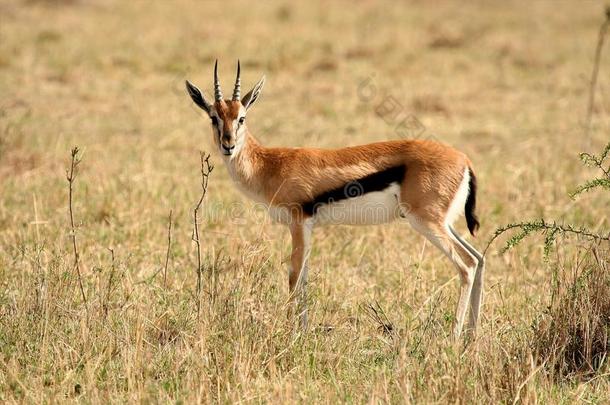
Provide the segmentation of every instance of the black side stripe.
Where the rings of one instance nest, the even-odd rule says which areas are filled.
[[[387,188],[393,183],[397,183],[401,184],[405,176],[406,170],[406,165],[400,165],[383,170],[349,182],[341,186],[323,193],[317,196],[313,200],[302,203],[302,208],[304,213],[311,216],[315,214],[320,207],[324,205],[343,200],[358,197],[371,192],[381,191]]]

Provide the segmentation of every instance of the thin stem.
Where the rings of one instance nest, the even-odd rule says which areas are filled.
[[[493,242],[500,236],[510,230],[517,228],[524,229],[522,228],[530,227],[535,228],[536,231],[549,230],[557,231],[563,233],[570,233],[575,234],[599,241],[610,241],[610,232],[606,235],[592,233],[584,228],[575,228],[569,225],[558,225],[554,222],[552,223],[548,223],[543,220],[535,222],[521,222],[507,225],[496,230],[495,234],[492,236],[483,252],[483,256],[485,256],[488,249]]]
[[[594,64],[590,83],[589,94],[589,98],[585,128],[585,136],[586,142],[589,142],[590,130],[593,111],[595,98],[595,88],[597,84],[597,79],[598,77],[600,60],[606,33],[610,24],[610,6],[606,11],[606,19],[602,24],[599,31],[598,40],[595,53]]]
[[[115,254],[113,249],[111,248],[107,248],[110,252],[111,256],[111,272],[109,276],[108,283],[107,282],[106,296],[104,302],[104,311],[107,316],[107,312],[108,314],[110,296],[112,291],[113,282],[116,269],[115,260]]]
[[[76,170],[81,160],[78,156],[79,151],[78,147],[74,147],[71,152],[71,161],[70,168],[67,172],[67,180],[69,184],[69,214],[71,230],[71,235],[74,259],[74,267],[77,273],[80,291],[87,311],[88,311],[88,303],[83,284],[80,263],[80,256],[77,244],[75,220],[74,221],[73,198],[73,191],[76,174]]]
[[[165,289],[167,286],[167,272],[170,254],[172,237],[171,230],[172,232],[172,218],[173,210],[170,210],[168,222],[168,228],[167,239],[168,239],[166,256],[165,260],[164,269],[163,280]]]
[[[202,280],[201,279],[202,274],[201,253],[201,248],[199,226],[199,217],[198,219],[199,212],[206,194],[210,175],[214,167],[210,162],[210,155],[200,151],[201,171],[201,187],[202,191],[198,202],[194,210],[194,226],[193,239],[196,243],[197,255],[197,267],[196,271],[197,275],[197,312],[198,318],[200,312]]]

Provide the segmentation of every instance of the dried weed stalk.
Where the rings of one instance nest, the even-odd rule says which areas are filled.
[[[69,214],[71,230],[71,235],[74,259],[74,268],[77,274],[80,290],[86,309],[88,309],[88,304],[86,295],[84,289],[80,264],[80,256],[77,243],[75,222],[74,218],[73,199],[74,185],[78,166],[81,162],[81,160],[78,147],[74,147],[71,151],[71,158],[70,167],[66,172],[66,176],[69,186]]]
[[[196,270],[197,278],[197,311],[198,317],[200,312],[202,281],[201,282],[202,271],[202,260],[200,236],[199,223],[199,213],[208,188],[209,177],[214,168],[214,167],[210,162],[210,155],[200,151],[201,175],[201,195],[194,209],[193,218],[194,216],[194,223],[193,240],[196,244],[197,260],[197,266]]]

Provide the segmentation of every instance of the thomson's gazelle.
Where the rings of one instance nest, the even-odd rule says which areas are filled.
[[[456,312],[454,335],[460,336],[468,306],[470,310],[468,329],[475,330],[479,313],[483,283],[484,261],[482,255],[452,229],[452,223],[464,213],[470,234],[474,234],[479,225],[475,212],[476,192],[476,180],[470,160],[461,152],[440,143],[423,140],[397,140],[331,150],[311,148],[268,148],[261,145],[246,128],[246,114],[260,95],[265,80],[264,76],[244,97],[240,97],[240,67],[238,62],[236,81],[231,99],[223,99],[216,64],[214,70],[214,102],[208,101],[200,90],[187,80],[186,86],[191,99],[210,116],[215,141],[232,178],[246,195],[268,205],[270,212],[275,219],[288,226],[292,239],[292,248],[289,284],[292,299],[298,301],[304,297],[312,230],[318,224],[377,224],[404,218],[449,258],[458,270],[460,278],[460,294]],[[301,307],[301,322],[305,326],[307,321],[306,310]]]

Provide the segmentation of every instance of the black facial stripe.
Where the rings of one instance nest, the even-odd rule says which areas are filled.
[[[383,170],[349,182],[340,187],[328,191],[316,196],[313,200],[302,203],[303,212],[308,215],[314,215],[321,206],[342,200],[361,196],[367,193],[384,190],[393,183],[401,184],[404,178],[406,171],[406,165],[400,165]]]
[[[221,138],[222,132],[220,128],[220,124],[222,121],[216,115],[212,115],[210,118],[212,122],[212,126],[214,130],[218,135],[219,139]]]

